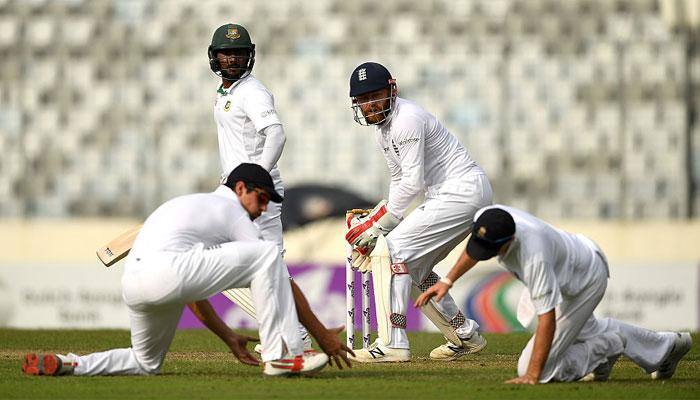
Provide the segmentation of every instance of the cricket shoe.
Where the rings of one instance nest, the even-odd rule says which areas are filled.
[[[76,364],[77,363],[72,362],[65,356],[51,353],[45,354],[28,353],[25,356],[22,366],[22,371],[28,375],[42,375],[53,376],[71,374]]]
[[[487,340],[476,331],[475,331],[469,339],[461,339],[462,346],[457,346],[450,341],[432,350],[429,357],[434,360],[448,361],[452,361],[466,354],[474,354],[479,352],[487,346]]]
[[[317,373],[327,365],[329,360],[328,356],[324,353],[313,352],[309,353],[305,352],[303,355],[295,356],[290,356],[286,358],[265,362],[263,372],[264,376],[274,377],[298,375],[313,375]]]
[[[593,371],[589,373],[579,380],[581,382],[602,382],[608,380],[612,371],[614,365],[622,354],[622,352],[618,353],[620,354],[616,354],[607,358],[607,360],[596,367]],[[622,342],[623,352],[626,345],[626,339],[623,335],[618,332],[616,332]]]
[[[302,338],[303,346],[304,353],[317,352],[313,349],[312,345],[312,341],[310,336],[307,332]],[[257,354],[262,355],[263,348],[261,343],[254,345],[254,350]]]
[[[661,364],[658,370],[651,373],[651,379],[658,380],[670,379],[673,375],[682,357],[690,350],[692,343],[692,338],[688,332],[683,332],[681,333],[673,333],[676,335],[674,344],[670,352],[666,358]]]
[[[356,356],[354,357],[348,353],[348,359],[358,362],[365,363],[397,362],[409,362],[411,359],[410,349],[405,349],[391,348],[386,346],[378,337],[369,347],[365,349],[354,350]]]

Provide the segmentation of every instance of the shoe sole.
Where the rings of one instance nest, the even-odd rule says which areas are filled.
[[[448,357],[442,358],[443,357],[438,357],[430,356],[431,361],[432,360],[439,361],[446,361],[444,362],[454,361],[466,355],[471,354],[475,354],[479,352],[485,348],[485,346],[484,346],[480,348],[470,352],[471,351],[464,351],[460,352]]]
[[[651,377],[654,380],[663,380],[670,379],[674,375],[678,365],[683,357],[689,352],[692,346],[692,338],[688,332],[682,332],[681,335],[682,343],[680,344],[686,346],[684,350],[676,354],[673,358],[671,362],[671,366],[668,373],[660,377],[659,371],[652,372]]]
[[[445,357],[438,357],[430,356],[430,359],[436,361],[446,361],[444,362],[454,361],[460,358],[469,353],[465,351],[461,351],[463,352],[456,353],[451,356]]]
[[[307,371],[301,371],[297,374],[304,376],[314,376],[319,374],[322,369],[324,369],[327,364],[328,363],[325,363],[318,366],[317,367]]]
[[[48,375],[53,376],[57,375],[57,373],[60,367],[60,363],[57,357],[53,354],[48,354],[43,356],[43,365],[44,375]]]
[[[319,374],[321,370],[325,367],[325,364],[312,369],[307,371],[291,372],[284,372],[277,374],[270,374],[263,372],[263,376],[269,378],[276,378],[280,377],[289,378],[304,376],[315,376]]]
[[[385,357],[381,358],[365,359],[361,359],[350,357],[349,356],[349,360],[356,362],[363,363],[389,363],[410,362],[412,358],[405,359],[387,358]]]
[[[22,371],[27,375],[37,376],[42,375],[51,376],[55,376],[60,368],[60,360],[53,354],[47,354],[40,358],[36,353],[29,353],[25,355],[22,367]]]
[[[466,349],[463,351],[455,354],[451,356],[445,358],[441,358],[430,356],[430,359],[437,361],[453,361],[458,359],[465,355],[470,354],[474,354],[478,353],[482,350],[487,346],[487,342],[485,337],[481,345],[471,349]]]
[[[298,371],[285,370],[275,374],[268,374],[263,371],[263,375],[267,377],[283,377],[306,376],[313,376],[319,373],[329,362],[328,357],[325,357],[325,361],[313,368],[305,370],[302,367],[302,370]],[[304,353],[308,355],[309,354],[319,354],[314,350],[306,350]]]
[[[22,367],[22,371],[27,375],[37,376],[41,374],[41,369],[40,360],[36,353],[30,353],[25,355],[24,361]]]

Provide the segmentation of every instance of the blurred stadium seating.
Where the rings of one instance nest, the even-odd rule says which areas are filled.
[[[220,171],[212,107],[218,80],[209,69],[205,51],[216,26],[233,21],[248,27],[258,50],[254,73],[273,91],[289,139],[279,167],[288,186],[305,183],[350,186],[368,199],[379,197],[388,189],[388,174],[369,129],[354,124],[349,107],[347,79],[354,66],[368,59],[385,63],[397,78],[401,94],[416,101],[442,120],[490,175],[498,201],[527,209],[544,218],[675,219],[696,216],[700,203],[694,188],[700,184],[700,128],[688,120],[689,111],[700,109],[700,96],[688,98],[685,91],[700,84],[700,63],[697,50],[688,58],[689,36],[663,19],[663,0],[492,0],[276,1],[238,2],[203,0],[0,0],[0,217],[144,216],[166,198],[194,191],[208,191],[216,184]]]

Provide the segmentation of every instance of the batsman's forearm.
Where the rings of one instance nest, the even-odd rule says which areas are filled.
[[[291,278],[290,282],[294,299],[299,320],[303,326],[307,329],[312,336],[318,340],[329,331],[326,328],[316,316],[311,309],[309,304],[301,290]]]
[[[233,337],[236,335],[221,319],[215,311],[208,300],[202,300],[193,303],[189,303],[188,306],[198,319],[210,330],[226,343]]]
[[[527,369],[526,374],[538,380],[545,365],[550,351],[556,327],[555,309],[538,316],[538,324],[535,335],[535,340],[529,364]]]

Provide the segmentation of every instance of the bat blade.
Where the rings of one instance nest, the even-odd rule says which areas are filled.
[[[103,264],[107,267],[111,266],[122,259],[127,256],[131,248],[136,237],[141,229],[142,225],[137,226],[132,228],[123,233],[96,250],[97,256]]]

